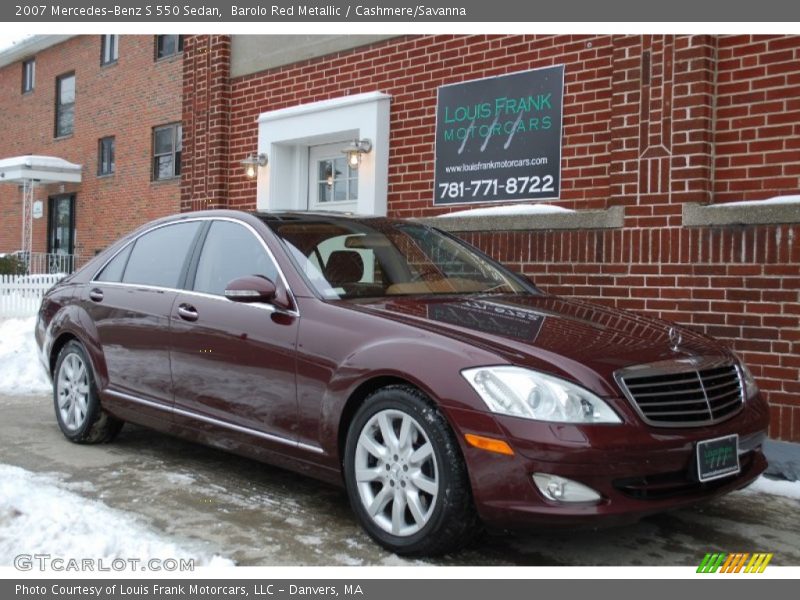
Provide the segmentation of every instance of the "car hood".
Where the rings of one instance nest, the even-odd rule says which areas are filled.
[[[604,394],[615,394],[617,387],[612,383],[615,370],[633,365],[692,356],[726,356],[730,353],[724,346],[709,337],[671,323],[581,301],[542,294],[528,295],[422,296],[345,301],[351,308],[409,324],[488,350],[498,355],[498,360],[546,371],[578,382]]]

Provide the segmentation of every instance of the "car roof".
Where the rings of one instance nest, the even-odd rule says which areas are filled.
[[[292,211],[252,211],[251,214],[269,225],[273,226],[279,223],[304,223],[318,223],[322,222],[332,224],[348,222],[357,223],[379,228],[402,222],[402,219],[394,219],[380,216],[346,213],[335,211],[306,211],[302,212]]]
[[[332,220],[347,220],[360,221],[383,220],[388,221],[393,219],[378,216],[336,211],[323,211],[317,210],[315,211],[254,211],[250,212],[257,217],[267,220],[284,221],[307,221]]]
[[[171,223],[201,217],[236,218],[246,220],[255,219],[271,227],[282,222],[287,223],[291,222],[300,223],[304,222],[313,223],[325,222],[331,224],[348,222],[359,223],[373,227],[389,226],[404,221],[400,219],[395,219],[386,217],[334,211],[269,211],[225,209],[210,209],[176,214],[160,219],[146,225],[147,228],[156,224]]]

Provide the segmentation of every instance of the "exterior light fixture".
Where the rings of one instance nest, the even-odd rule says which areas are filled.
[[[356,139],[341,151],[346,154],[348,165],[353,169],[358,169],[362,158],[362,155],[370,152],[372,148],[372,142],[368,139],[364,139],[360,140]]]
[[[252,178],[256,177],[258,167],[263,167],[267,165],[268,161],[268,156],[264,153],[257,154],[253,153],[239,163],[244,167],[247,178]]]

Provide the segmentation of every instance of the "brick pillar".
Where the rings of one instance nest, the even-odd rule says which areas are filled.
[[[626,227],[681,227],[681,204],[685,202],[710,202],[714,176],[712,166],[713,146],[716,38],[712,36],[643,35],[616,37],[614,41],[614,65],[612,107],[611,205],[626,205]]]
[[[639,109],[641,94],[641,36],[615,36],[613,40],[613,63],[611,117],[610,129],[611,135],[610,204],[615,206],[636,204],[636,198],[638,194],[639,150]]]
[[[673,203],[694,202],[708,202],[712,201],[713,181],[713,154],[716,59],[716,36],[705,35],[677,36],[674,47],[674,81],[672,111],[672,149],[671,190]]]
[[[226,207],[228,202],[228,180],[229,176],[228,151],[230,112],[230,37],[221,35],[197,35],[186,37],[184,44],[183,83],[183,141],[181,199],[181,212]]]

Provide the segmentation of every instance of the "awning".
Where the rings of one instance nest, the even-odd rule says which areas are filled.
[[[22,183],[26,180],[33,180],[44,184],[55,183],[81,183],[81,176],[82,166],[67,161],[58,157],[35,155],[25,155],[0,160],[0,183]]]

